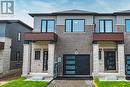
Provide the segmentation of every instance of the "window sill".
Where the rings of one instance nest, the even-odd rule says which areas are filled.
[[[74,33],[72,34],[76,34],[79,33],[77,34],[82,33],[87,33],[85,32],[63,32],[66,34],[72,33],[70,34]]]

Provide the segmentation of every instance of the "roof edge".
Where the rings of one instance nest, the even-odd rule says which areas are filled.
[[[33,28],[22,21],[20,20],[0,20],[0,23],[19,23],[31,30],[33,30]]]

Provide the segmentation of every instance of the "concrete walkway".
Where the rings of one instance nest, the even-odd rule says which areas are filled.
[[[49,85],[48,87],[94,87],[92,81],[93,80],[53,80]]]

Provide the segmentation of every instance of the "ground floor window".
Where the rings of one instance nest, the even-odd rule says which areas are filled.
[[[40,60],[40,56],[41,52],[40,49],[35,49],[35,60]]]
[[[44,50],[43,53],[43,71],[47,71],[48,69],[48,50]]]

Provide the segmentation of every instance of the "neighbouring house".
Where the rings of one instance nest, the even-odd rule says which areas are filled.
[[[26,24],[19,20],[0,20],[0,77],[1,77],[9,73],[10,70],[19,69],[17,68],[22,68],[23,55],[23,51],[24,37],[23,39],[24,32],[31,32],[32,30],[32,28]]]
[[[31,77],[29,78],[39,79],[41,76],[41,79],[50,79],[50,80],[56,77],[87,77],[91,76],[100,78],[102,80],[124,80],[129,78],[130,74],[130,10],[122,11],[123,12],[105,13],[100,13],[78,10],[67,10],[69,11],[65,11],[50,13],[34,13],[28,14],[34,18],[34,28],[33,32],[29,32],[24,35],[25,40],[24,47],[23,72],[22,76]]]

